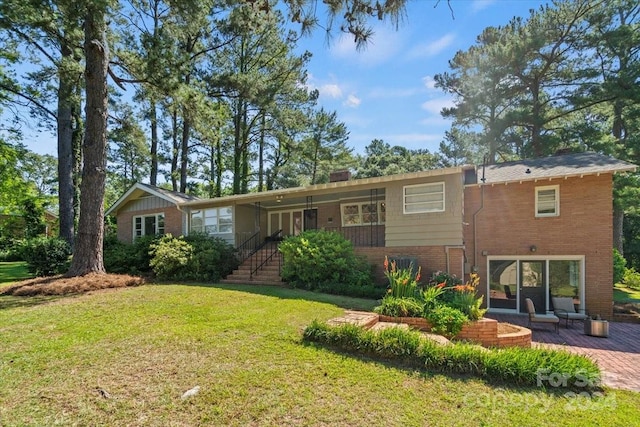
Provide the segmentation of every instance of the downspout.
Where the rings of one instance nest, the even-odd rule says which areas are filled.
[[[477,269],[478,250],[477,225],[478,220],[478,216],[484,208],[484,184],[486,180],[485,173],[486,157],[484,158],[482,169],[482,175],[480,187],[481,191],[481,202],[480,206],[477,211],[473,215],[473,225],[474,247],[474,251],[473,268]]]

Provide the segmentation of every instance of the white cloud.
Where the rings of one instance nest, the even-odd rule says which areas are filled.
[[[339,85],[334,83],[326,84],[319,87],[320,96],[327,96],[336,99],[342,98],[342,94],[343,94],[342,90]]]
[[[441,110],[446,107],[452,107],[455,105],[453,100],[447,97],[438,98],[429,100],[425,102],[421,105],[421,108],[434,115],[440,115]]]
[[[336,43],[331,46],[330,52],[332,56],[354,62],[364,66],[373,66],[378,65],[387,61],[401,50],[403,42],[398,31],[392,31],[387,28],[381,26],[374,29],[374,34],[363,49],[357,51],[353,36],[343,34]]]
[[[487,8],[493,4],[496,3],[496,0],[474,0],[471,5],[471,8],[472,12],[477,12],[479,11]]]
[[[343,105],[353,108],[357,108],[361,103],[361,99],[360,99],[356,96],[353,94],[349,94],[347,98],[344,102]]]
[[[414,47],[409,51],[408,56],[410,59],[425,58],[432,57],[437,55],[452,45],[456,37],[454,33],[449,33],[436,40],[431,42],[418,45]]]
[[[436,82],[433,77],[429,76],[425,76],[422,80],[424,84],[427,89],[435,89],[435,86]]]

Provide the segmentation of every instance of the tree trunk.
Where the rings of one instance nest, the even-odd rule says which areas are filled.
[[[183,123],[181,141],[180,171],[180,192],[185,193],[187,185],[188,169],[189,141],[191,124],[190,119],[190,113],[186,107],[183,107]]]
[[[177,110],[174,106],[172,114],[172,152],[171,167],[171,171],[172,191],[178,191],[177,176],[178,178],[178,156],[179,152],[178,135],[178,125]]]
[[[84,137],[83,164],[80,201],[80,214],[78,231],[72,263],[67,276],[81,276],[92,272],[105,273],[103,262],[104,212],[103,202],[105,189],[106,170],[107,124],[107,75],[109,55],[106,39],[105,6],[98,3],[88,2],[87,7],[85,25],[84,23],[86,66],[85,70],[86,86],[86,103],[85,107],[86,129]]]
[[[151,97],[150,103],[149,116],[150,120],[151,134],[151,142],[150,151],[151,161],[150,180],[150,184],[155,186],[157,184],[158,164],[158,130],[157,115],[156,104],[155,100]]]
[[[624,230],[623,226],[624,218],[624,213],[623,208],[614,203],[613,216],[613,248],[619,250],[620,254],[624,254],[624,250],[623,246],[624,240]]]
[[[74,190],[73,167],[73,141],[72,110],[71,101],[73,98],[73,84],[68,73],[60,69],[59,76],[57,116],[57,140],[59,195],[59,236],[64,240],[72,247],[74,243]],[[72,51],[63,47],[62,52],[63,57],[68,57],[72,55]]]

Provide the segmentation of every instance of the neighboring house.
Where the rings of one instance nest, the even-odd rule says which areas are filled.
[[[616,173],[636,170],[634,165],[594,153],[564,155],[486,166],[463,166],[390,176],[352,180],[343,174],[333,175],[333,183],[208,199],[199,199],[137,183],[106,212],[117,216],[118,238],[129,242],[136,236],[157,233],[187,234],[191,232],[204,232],[224,239],[237,247],[250,240],[264,241],[267,237],[294,235],[308,229],[336,230],[351,240],[359,253],[376,266],[378,277],[382,278],[382,264],[385,256],[417,260],[426,279],[432,272],[443,270],[462,277],[473,270],[481,274],[481,290],[491,311],[525,312],[524,297],[532,298],[540,312],[550,308],[550,295],[571,295],[578,306],[606,318],[612,316],[612,176]]]
[[[25,222],[21,213],[6,211],[0,207],[0,210],[4,212],[0,214],[0,230],[2,230],[5,235],[23,239],[25,231]],[[57,214],[49,210],[44,210],[44,223],[45,227],[43,235],[47,237],[53,237],[57,235],[59,230],[59,222]]]

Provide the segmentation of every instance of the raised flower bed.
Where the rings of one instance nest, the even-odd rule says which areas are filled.
[[[523,327],[509,324],[508,331],[499,331],[499,326],[497,321],[493,319],[483,318],[476,321],[469,322],[465,324],[459,334],[453,337],[453,340],[474,342],[485,347],[531,347],[531,331]],[[431,326],[427,320],[423,318],[413,317],[391,317],[382,315],[378,315],[378,322],[402,323],[407,324],[411,327],[426,332],[431,332]]]
[[[474,342],[486,347],[518,346],[531,347],[531,330],[517,326],[499,327],[497,320],[483,318],[485,309],[481,308],[482,296],[478,296],[476,291],[480,281],[477,273],[471,273],[468,281],[464,283],[454,275],[440,271],[434,272],[430,281],[425,285],[420,285],[421,267],[415,272],[412,264],[407,268],[400,268],[394,263],[385,258],[384,266],[385,274],[389,281],[388,293],[374,311],[379,315],[377,321],[382,322],[403,323],[420,330],[445,336],[450,339]]]

